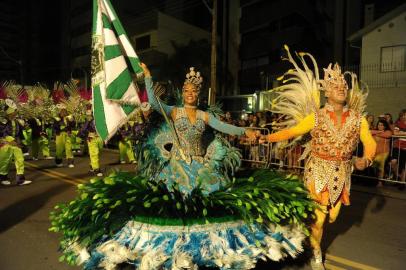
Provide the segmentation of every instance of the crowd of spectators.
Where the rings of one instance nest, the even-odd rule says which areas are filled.
[[[244,136],[240,137],[226,135],[230,143],[242,150],[243,160],[249,161],[249,165],[254,166],[264,166],[268,165],[279,168],[287,168],[299,172],[300,168],[304,166],[303,161],[301,163],[299,159],[302,154],[302,148],[299,144],[293,147],[282,147],[285,143],[270,144],[258,136],[255,141],[251,140]],[[274,131],[273,124],[274,123],[280,120],[280,115],[272,113],[268,111],[263,112],[249,113],[243,113],[233,118],[230,112],[226,112],[222,118],[222,121],[231,124],[243,127],[248,127],[256,129],[259,135],[266,135],[271,133]]]
[[[373,136],[377,143],[377,153],[374,162],[374,168],[376,168],[376,176],[380,178],[390,179],[405,182],[406,177],[406,108],[400,112],[396,121],[393,121],[393,117],[389,112],[378,116],[377,119],[372,115],[367,115],[368,122]],[[404,189],[405,185],[399,185],[400,189]],[[378,186],[382,186],[384,182],[380,181]]]
[[[377,143],[377,150],[373,165],[367,172],[368,176],[379,178],[378,186],[382,186],[385,182],[381,179],[388,179],[398,181],[405,182],[406,170],[406,108],[399,113],[395,122],[390,112],[377,116],[370,114],[366,116],[372,134]],[[230,143],[242,150],[243,158],[255,166],[267,163],[269,165],[285,167],[296,171],[304,165],[300,158],[303,153],[304,148],[300,145],[285,148],[275,144],[269,144],[259,138],[255,141],[250,141],[245,137],[226,136]],[[243,127],[251,127],[257,129],[259,133],[265,135],[273,132],[273,123],[279,120],[279,116],[267,111],[265,112],[247,113],[243,113],[234,117],[229,111],[225,113],[222,120],[227,123]],[[356,155],[362,155],[362,150],[360,146],[354,153]],[[399,188],[404,189],[406,185],[400,183]]]

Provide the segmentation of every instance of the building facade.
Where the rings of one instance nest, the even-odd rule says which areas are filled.
[[[368,108],[367,108],[370,113],[377,115],[385,112],[389,112],[395,115],[406,106],[406,4],[403,4],[384,15],[352,35],[348,39],[349,43],[360,47],[361,53],[360,59],[360,64],[356,69],[360,75],[360,79],[369,87]]]
[[[331,62],[345,63],[346,53],[345,36],[359,28],[360,1],[335,0],[331,1],[285,1],[250,0],[241,2],[240,32],[241,36],[240,53],[241,62],[240,77],[240,83],[241,93],[251,93],[255,91],[268,89],[275,85],[275,78],[288,67],[280,60],[284,53],[282,49],[285,43],[294,51],[308,51],[315,56],[320,65],[324,66]]]

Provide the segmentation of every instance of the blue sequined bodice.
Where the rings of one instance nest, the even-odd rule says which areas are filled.
[[[176,131],[180,141],[181,146],[187,155],[192,156],[204,156],[206,150],[203,144],[203,134],[205,130],[206,125],[203,119],[203,115],[204,115],[202,111],[197,110],[196,115],[196,121],[193,125],[189,119],[184,108],[179,106],[176,110],[176,117],[174,123]]]

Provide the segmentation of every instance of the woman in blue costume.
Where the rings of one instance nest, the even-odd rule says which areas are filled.
[[[213,166],[204,166],[211,157],[210,154],[206,156],[207,145],[205,145],[205,132],[208,126],[218,131],[231,135],[247,135],[248,137],[255,138],[255,132],[252,130],[234,126],[221,122],[212,114],[197,109],[198,98],[203,81],[200,73],[191,68],[187,76],[182,90],[183,106],[177,107],[159,103],[153,91],[153,84],[150,72],[144,63],[140,65],[144,69],[145,81],[149,101],[153,109],[170,117],[174,124],[173,136],[175,141],[173,155],[168,165],[164,167],[157,178],[166,182],[167,186],[170,190],[175,183],[183,194],[188,195],[199,185],[204,193],[209,193],[217,190],[226,184],[226,178],[214,170],[211,170]],[[209,178],[209,182],[204,180]]]
[[[197,109],[198,96],[202,83],[202,76],[192,68],[187,75],[182,91],[183,105],[178,107],[165,105],[155,97],[151,75],[147,67],[142,64],[149,101],[153,109],[162,112],[168,123],[148,132],[149,136],[142,145],[138,172],[134,174],[117,172],[103,179],[92,179],[89,184],[80,185],[78,198],[68,204],[57,205],[55,212],[51,213],[52,226],[50,230],[63,233],[61,247],[64,253],[61,259],[73,264],[82,264],[85,269],[119,269],[123,264],[132,265],[131,269],[150,270],[162,269],[167,270],[196,269],[207,267],[217,269],[254,269],[258,260],[271,260],[278,261],[288,256],[294,257],[301,251],[306,232],[306,222],[314,207],[302,184],[297,178],[283,176],[268,170],[255,170],[249,178],[235,178],[232,174],[240,164],[239,152],[218,136],[210,141],[208,126],[224,134],[255,136],[253,131],[226,124],[218,120],[214,114]]]

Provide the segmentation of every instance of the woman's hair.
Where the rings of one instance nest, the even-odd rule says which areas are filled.
[[[402,109],[399,113],[399,115],[397,120],[398,121],[396,122],[401,121],[402,116],[406,113],[406,109]]]
[[[390,119],[389,124],[393,124],[393,118],[391,114],[389,113],[385,113],[385,116],[390,116]]]
[[[379,119],[377,122],[376,127],[377,130],[378,128],[379,123],[382,123],[384,125],[384,129],[385,131],[387,130],[391,130],[387,121],[383,119]]]
[[[257,115],[254,114],[252,120],[252,124],[253,122],[256,126],[259,122],[259,119]]]

